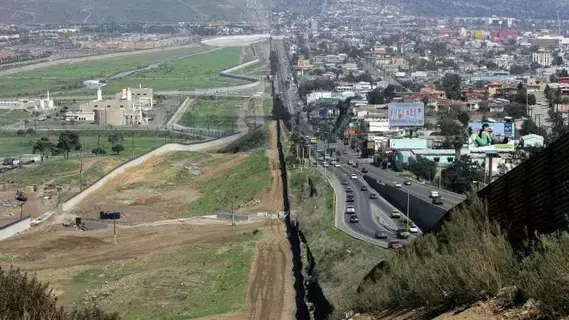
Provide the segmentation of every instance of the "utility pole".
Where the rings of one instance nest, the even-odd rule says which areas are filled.
[[[301,152],[302,155],[301,160],[302,158],[302,163],[301,172],[304,168],[304,146],[303,144]]]
[[[134,160],[135,155],[134,148],[134,134],[133,132],[131,141],[132,143],[132,157]]]
[[[406,213],[407,217],[409,220],[410,222],[410,209],[409,211],[410,207],[410,186],[408,186],[407,189],[407,211]]]
[[[83,159],[81,156],[80,161],[80,191],[82,191],[83,186],[82,181],[83,183]]]
[[[97,161],[99,164],[100,160],[100,135],[98,135],[97,148]]]

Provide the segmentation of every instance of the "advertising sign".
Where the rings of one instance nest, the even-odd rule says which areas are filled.
[[[310,61],[308,60],[298,60],[298,65],[297,63],[298,68],[302,69],[309,68],[310,66]]]
[[[484,124],[488,124],[490,131],[490,135],[492,136],[493,140],[498,139],[502,139],[502,141],[504,137],[512,138],[515,134],[515,124],[512,122],[469,122],[468,125],[468,129],[469,135],[479,132]]]
[[[503,152],[513,152],[515,148],[514,141],[510,141],[510,138],[513,138],[515,133],[515,124],[511,122],[472,122],[468,124],[469,144],[469,151],[476,153],[484,153],[488,151]]]
[[[421,127],[424,126],[424,119],[425,113],[424,104],[421,102],[413,102],[411,103],[392,103],[388,104],[388,115],[389,127],[402,127],[417,126]]]

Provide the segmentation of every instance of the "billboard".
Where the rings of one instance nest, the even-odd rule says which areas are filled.
[[[509,140],[515,136],[515,124],[512,122],[470,122],[468,125],[468,132],[469,136],[468,143],[470,151],[476,153],[485,153],[489,151],[498,152],[513,152],[515,148],[514,141]],[[482,126],[488,123],[488,129],[485,130],[490,138],[490,140],[485,139],[482,133]]]
[[[310,60],[298,60],[297,67],[298,65],[298,68],[302,69],[309,68],[310,66]]]
[[[491,131],[491,135],[493,139],[503,139],[504,137],[513,138],[515,134],[515,124],[512,122],[468,122],[468,130],[469,136],[481,130],[483,125],[487,123]]]
[[[402,127],[417,126],[421,127],[424,126],[424,122],[425,110],[423,102],[413,102],[411,103],[392,103],[388,104],[388,115],[389,127]]]

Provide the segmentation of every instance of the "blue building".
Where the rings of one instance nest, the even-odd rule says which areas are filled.
[[[408,163],[410,158],[416,159],[418,155],[429,160],[434,161],[436,157],[439,157],[438,166],[447,166],[451,164],[455,160],[456,152],[454,149],[420,149],[416,150],[406,150],[396,151],[396,161],[406,164]]]

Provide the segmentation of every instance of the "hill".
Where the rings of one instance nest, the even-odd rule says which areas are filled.
[[[48,1],[26,0],[4,0],[0,5],[0,23],[94,23],[117,22],[203,22],[218,21],[239,22],[246,19],[247,9],[247,0],[164,0],[160,1],[146,0],[56,0]]]
[[[446,16],[467,17],[489,17],[493,15],[499,16],[532,19],[546,19],[553,20],[557,19],[557,15],[556,10],[559,10],[560,19],[569,19],[569,0],[541,0],[538,5],[533,0],[480,0],[476,1],[468,0],[408,0],[404,1],[396,0],[387,0],[387,3],[397,6],[407,13],[420,16],[442,17]]]

